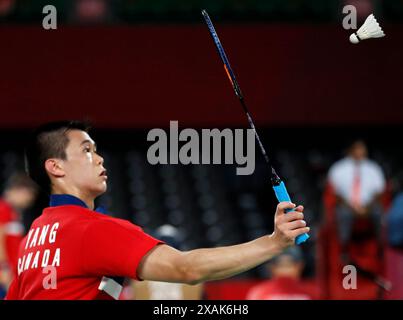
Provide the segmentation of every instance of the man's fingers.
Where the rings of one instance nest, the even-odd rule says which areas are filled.
[[[295,211],[303,212],[304,208],[302,205],[297,206],[294,210]]]
[[[290,202],[280,202],[277,206],[276,214],[277,216],[285,214],[285,211],[288,209],[293,209],[297,206],[296,205]]]
[[[305,233],[309,233],[310,229],[309,227],[304,227],[302,228],[296,229],[290,232],[290,235],[294,238],[298,237],[300,235]]]
[[[293,230],[301,228],[306,227],[306,222],[303,220],[297,220],[285,224],[285,228],[288,230]]]
[[[280,219],[285,222],[290,222],[296,220],[302,220],[304,218],[304,214],[301,212],[294,211],[286,214]]]

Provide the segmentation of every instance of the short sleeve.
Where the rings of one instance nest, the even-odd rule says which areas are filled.
[[[137,268],[142,258],[153,248],[158,244],[162,242],[143,232],[141,228],[127,221],[117,219],[105,220],[101,219],[91,223],[87,228],[83,235],[81,250],[81,254],[82,268],[84,273],[91,276],[103,276],[108,275],[112,276],[129,277],[137,280]]]

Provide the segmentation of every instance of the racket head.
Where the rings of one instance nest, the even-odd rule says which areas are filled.
[[[212,22],[206,10],[202,10],[202,14],[204,18],[214,42],[217,50],[222,61],[224,65],[224,68],[229,79],[238,98],[243,99],[243,96],[238,83],[235,76],[225,52],[225,51],[220,41],[216,31]]]

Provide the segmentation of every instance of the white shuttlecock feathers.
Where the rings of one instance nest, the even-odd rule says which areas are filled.
[[[367,17],[367,18],[364,23],[358,30],[356,33],[351,34],[349,39],[351,43],[356,44],[363,40],[371,38],[377,38],[384,37],[385,35],[382,29],[373,14],[372,14]]]

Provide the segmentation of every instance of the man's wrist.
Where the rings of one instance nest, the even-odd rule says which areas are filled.
[[[268,247],[269,249],[270,247],[270,253],[274,256],[275,256],[281,253],[286,247],[276,236],[274,231],[272,234],[268,236],[268,240],[270,243]]]

